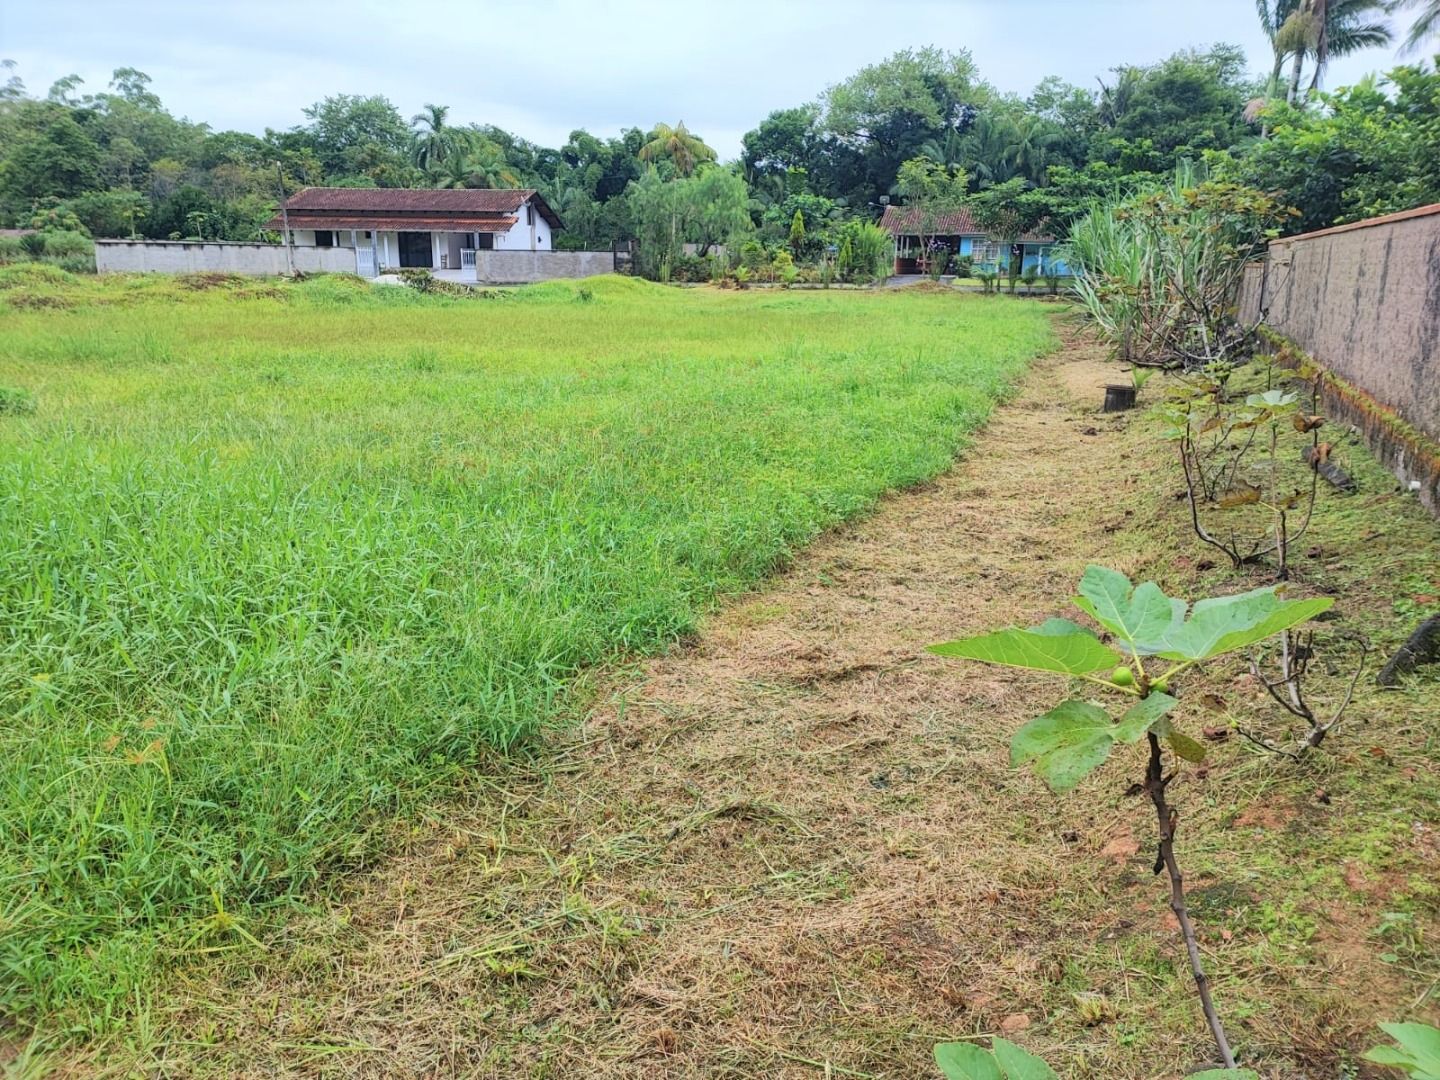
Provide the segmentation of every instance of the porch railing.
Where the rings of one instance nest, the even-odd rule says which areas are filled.
[[[472,248],[461,248],[460,253],[460,265],[461,269],[474,269],[476,262],[476,250]]]

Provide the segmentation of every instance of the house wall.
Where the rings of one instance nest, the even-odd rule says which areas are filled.
[[[506,233],[495,235],[495,250],[528,250],[549,251],[553,250],[553,246],[550,226],[528,200],[519,210],[517,223]],[[534,219],[533,234],[529,218],[532,211]]]
[[[506,251],[497,249],[489,251],[476,251],[476,282],[483,284],[521,284],[566,278],[579,278],[614,273],[614,254],[608,251],[555,252],[551,251]]]
[[[224,272],[267,276],[281,275],[289,272],[284,245],[217,242],[95,240],[97,273],[134,272],[183,273],[190,272]],[[346,247],[318,248],[311,246],[293,247],[294,268],[305,273],[334,272],[355,273],[357,268],[355,248]]]
[[[1440,203],[1411,211],[1271,242],[1262,262],[1246,271],[1239,303],[1241,318],[1248,323],[1260,320],[1309,356],[1321,370],[1340,381],[1328,387],[1327,400],[1344,419],[1363,430],[1372,448],[1407,484],[1416,480],[1422,500],[1440,514],[1440,300]]]

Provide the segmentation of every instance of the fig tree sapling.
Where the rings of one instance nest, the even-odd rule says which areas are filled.
[[[1167,801],[1167,789],[1176,774],[1166,772],[1162,743],[1180,760],[1203,761],[1204,747],[1176,728],[1169,715],[1178,703],[1179,678],[1208,659],[1244,649],[1312,618],[1332,606],[1331,599],[1284,600],[1275,586],[1235,595],[1200,600],[1191,608],[1183,600],[1167,597],[1153,581],[1134,586],[1122,573],[1092,564],[1084,573],[1074,603],[1112,635],[1114,646],[1102,642],[1093,632],[1067,619],[1053,618],[1031,630],[1012,629],[930,646],[935,654],[1071,676],[1132,700],[1117,718],[1102,706],[1073,696],[1020,728],[1011,739],[1012,765],[1029,764],[1057,793],[1071,789],[1107,759],[1116,744],[1130,745],[1144,740],[1147,750],[1143,779],[1135,788],[1149,797],[1156,813],[1158,844],[1155,872],[1168,871],[1171,888],[1171,907],[1180,926],[1204,1012],[1225,1067],[1234,1068],[1234,1058],[1212,999],[1186,904],[1182,876],[1173,850],[1178,813]]]

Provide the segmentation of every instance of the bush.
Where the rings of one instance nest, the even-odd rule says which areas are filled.
[[[93,242],[82,233],[74,231],[54,231],[40,234],[43,244],[43,255],[50,258],[61,259],[71,256],[81,255],[93,258],[94,247]]]
[[[887,275],[893,260],[894,242],[889,233],[875,225],[867,222],[851,221],[843,226],[840,233],[839,270],[843,279],[863,283]]]
[[[27,253],[21,241],[21,236],[0,236],[0,266],[22,261],[27,258]]]
[[[681,254],[669,264],[670,280],[674,282],[691,283],[704,282],[710,280],[712,273],[710,260],[699,255]]]
[[[957,255],[951,259],[951,272],[958,278],[970,278],[974,268],[974,260],[972,255]]]

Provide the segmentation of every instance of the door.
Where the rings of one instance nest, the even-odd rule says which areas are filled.
[[[418,232],[399,232],[398,237],[400,264],[401,268],[433,268],[433,252],[430,234]]]

